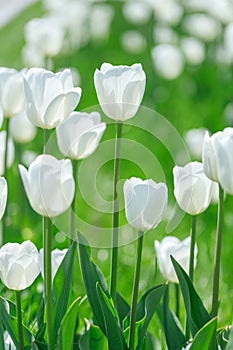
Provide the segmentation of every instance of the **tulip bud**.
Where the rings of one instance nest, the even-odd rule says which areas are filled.
[[[6,206],[7,201],[8,189],[7,182],[5,178],[4,177],[0,177],[0,220],[1,220],[4,214]]]
[[[25,74],[24,83],[26,106],[26,111],[28,119],[36,126],[46,129],[51,129],[57,126],[70,115],[79,102],[81,94],[81,89],[73,87],[71,70],[67,69],[56,74],[41,68],[30,68]]]
[[[188,146],[191,156],[194,157],[194,160],[201,160],[202,156],[203,143],[206,130],[207,129],[202,128],[198,128],[196,129],[191,129],[186,132],[184,136],[184,138]]]
[[[33,243],[29,241],[26,241],[21,244],[15,243],[8,243],[3,246],[0,250],[0,276],[3,283],[10,289],[19,291],[31,286],[34,281],[38,275],[40,271],[37,249]]]
[[[124,193],[125,203],[126,217],[130,225],[135,228],[139,231],[144,232],[151,229],[156,227],[162,219],[167,206],[167,197],[168,197],[166,184],[162,183],[156,184],[153,180],[149,179],[144,181],[138,178],[133,177],[130,179],[125,181],[124,186]]]
[[[23,112],[19,114],[10,119],[9,129],[12,137],[16,142],[21,143],[26,143],[32,141],[36,135],[37,130],[35,126],[29,121],[25,113],[26,112]]]
[[[156,240],[154,242],[157,259],[159,269],[163,277],[171,282],[178,283],[178,279],[175,272],[173,265],[169,256],[173,256],[175,260],[179,263],[184,270],[188,273],[189,267],[190,247],[191,241],[190,237],[188,237],[182,241],[175,237],[171,236],[167,236],[160,242]],[[194,257],[194,266],[196,266],[196,258],[198,250],[197,246],[195,244]]]
[[[175,166],[173,170],[174,180],[174,191],[175,197],[178,203],[182,210],[191,215],[196,215],[201,213],[206,210],[210,203],[212,192],[212,181],[209,180],[204,173],[202,163],[196,162],[191,162],[183,167]]]
[[[56,249],[51,252],[52,266],[52,281],[53,281],[56,274],[68,250],[69,249],[62,249],[64,250]],[[39,252],[39,261],[41,272],[41,274],[44,280],[44,260],[43,247]]]
[[[214,181],[218,182],[225,191],[230,194],[233,194],[233,163],[232,154],[231,150],[233,149],[233,128],[227,128],[222,131],[216,133],[211,136],[206,132],[203,145],[203,154],[202,156],[204,171],[207,176]]]
[[[5,130],[0,132],[0,175],[3,175],[5,172],[4,165],[5,154],[6,136],[6,132]],[[14,144],[11,138],[8,138],[8,142],[7,147],[8,147],[7,152],[7,168],[10,168],[13,163],[15,154],[15,149]]]
[[[104,113],[109,117],[117,121],[123,121],[132,118],[136,113],[141,103],[145,88],[146,78],[145,73],[142,68],[141,64],[135,64],[131,66],[113,66],[108,63],[103,63],[100,69],[95,71],[94,78],[95,87],[100,105]]]
[[[33,209],[42,216],[53,217],[60,215],[68,209],[74,197],[75,185],[72,172],[72,165],[70,160],[59,160],[49,155],[40,155],[29,166],[28,170],[23,166],[19,164],[19,169],[26,193],[30,203]]]
[[[87,113],[73,112],[62,124],[58,126],[56,130],[58,145],[60,150],[64,156],[68,156],[72,159],[82,159],[87,157],[93,153],[97,148],[104,131],[106,127],[106,124],[100,122],[100,114],[97,112]]]

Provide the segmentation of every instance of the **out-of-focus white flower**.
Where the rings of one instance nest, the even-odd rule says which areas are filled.
[[[126,66],[122,65],[118,66],[114,66],[108,63],[103,63],[99,71],[97,68],[94,75],[94,81],[98,99],[102,109],[106,115],[112,119],[119,121],[123,121],[132,118],[137,112],[142,100],[144,93],[146,80],[146,76],[141,64],[134,64],[131,66]]]
[[[106,124],[101,122],[101,118],[98,112],[87,113],[79,112],[73,112],[61,125],[57,127],[56,131],[58,144],[59,148],[63,155],[72,159],[81,159],[86,158],[94,152],[98,146],[102,136],[106,128]]]
[[[0,134],[0,175],[3,175],[5,171],[4,166],[5,153],[6,135],[6,131],[1,131]],[[8,138],[8,143],[7,162],[7,168],[10,168],[13,163],[15,155],[15,149],[14,144],[11,138]]]
[[[97,4],[91,7],[93,8],[91,9],[89,22],[90,24],[90,35],[93,40],[103,40],[107,38],[108,38],[111,27],[111,24],[113,16],[113,10],[112,6],[105,4]]]
[[[25,72],[24,86],[25,90],[26,111],[28,119],[36,126],[46,129],[51,129],[57,126],[70,115],[79,102],[81,94],[81,89],[73,87],[72,75],[70,70],[66,69],[63,71],[56,74],[41,68],[32,68]]]
[[[155,46],[152,50],[152,57],[156,73],[166,79],[171,80],[177,78],[182,72],[184,68],[184,59],[181,50],[177,47],[173,45],[167,44],[162,44]]]
[[[157,44],[175,44],[178,42],[178,38],[176,33],[172,28],[163,26],[158,26],[157,23],[154,27],[153,34],[154,42]]]
[[[53,281],[56,274],[68,250],[69,249],[62,249],[64,250],[56,249],[54,251],[53,249],[51,253],[52,265],[52,281]],[[39,252],[39,262],[40,266],[41,274],[44,280],[44,260],[43,247]]]
[[[3,246],[0,250],[0,276],[2,281],[9,289],[18,291],[23,290],[29,287],[34,281],[38,275],[40,271],[39,262],[39,256],[38,251],[34,244],[30,241],[26,241],[21,244],[15,243],[8,243]]]
[[[223,45],[218,45],[216,48],[215,58],[217,63],[218,63],[222,65],[230,65],[233,61],[232,53],[229,49],[229,48]]]
[[[6,179],[4,177],[0,177],[0,220],[1,220],[4,214],[6,206],[8,193],[8,188]]]
[[[183,21],[183,26],[187,33],[191,35],[191,36],[195,36],[207,42],[210,42],[214,40],[220,34],[221,28],[219,22],[213,18],[207,15],[203,14],[193,14],[185,17]]]
[[[224,23],[229,23],[233,21],[233,4],[231,0],[207,0],[206,3],[207,11],[214,17],[220,21]]]
[[[23,166],[19,164],[19,169],[26,193],[32,208],[39,214],[43,216],[52,217],[58,216],[67,210],[71,204],[74,196],[75,189],[75,185],[72,170],[72,165],[70,160],[58,160],[54,157],[45,154],[37,157],[29,166],[28,170]]]
[[[202,158],[202,150],[205,133],[207,130],[203,128],[194,128],[196,129],[192,129],[188,130],[184,135],[184,138],[189,149],[191,156],[196,160],[201,160]]]
[[[22,49],[22,58],[25,66],[28,67],[45,67],[45,61],[46,61],[45,57],[41,51],[36,47],[30,44],[26,44]]]
[[[187,37],[181,40],[181,47],[184,53],[186,59],[188,63],[192,65],[196,65],[200,64],[204,61],[205,57],[205,47],[203,43],[199,40],[195,38],[191,37]]]
[[[159,224],[163,218],[165,211],[167,207],[167,187],[165,183],[156,183],[151,179],[144,181],[138,178],[133,177],[125,181],[124,186],[124,192],[125,206],[126,216],[128,223],[139,231],[144,232],[151,229],[155,228]]]
[[[226,123],[226,125],[233,126],[233,102],[229,102],[225,107],[223,114],[224,120]]]
[[[49,10],[53,10],[52,11],[64,6],[70,3],[70,0],[44,0],[42,1],[45,8],[45,9]]]
[[[24,27],[25,38],[27,43],[28,44],[38,49],[44,56],[48,57],[52,57],[57,55],[61,50],[63,42],[64,36],[64,29],[62,23],[55,18],[51,17],[35,18],[31,19]]]
[[[233,59],[233,23],[231,23],[227,25],[224,32],[224,46],[227,51],[232,59]]]
[[[0,105],[3,112],[4,117],[7,118],[11,117],[23,111],[24,105],[24,99],[23,78],[23,74],[14,69],[2,67],[0,67]]]
[[[26,165],[24,166],[29,167],[30,164],[35,160],[38,155],[37,153],[32,151],[27,150],[23,152],[21,162],[22,160],[23,165]]]
[[[152,0],[151,2],[155,12],[155,14],[159,21],[161,21],[167,23],[171,25],[177,25],[180,21],[183,15],[183,8],[177,1],[171,0],[158,0],[154,1]]]
[[[9,126],[10,134],[15,141],[19,143],[26,143],[31,141],[35,138],[37,130],[36,128],[28,119],[25,112],[23,112],[12,118],[10,120],[10,124]]]
[[[192,162],[187,164],[183,167],[179,166],[175,166],[173,170],[174,180],[174,191],[175,197],[178,203],[182,210],[191,215],[196,215],[201,213],[207,209],[210,203],[212,192],[212,182],[205,174],[203,170],[203,164],[198,162]]]
[[[141,25],[144,24],[149,21],[150,18],[152,14],[152,9],[150,5],[147,2],[143,1],[129,1],[124,3],[123,8],[123,14],[126,19],[130,22],[137,25]]]
[[[12,339],[7,331],[4,331],[4,350],[17,350]]]
[[[2,107],[0,105],[0,127],[1,129],[4,118]]]
[[[189,267],[190,247],[191,241],[190,237],[188,237],[182,241],[181,241],[176,237],[171,236],[167,236],[160,242],[156,240],[154,242],[158,265],[160,271],[163,277],[171,282],[178,283],[178,279],[177,277],[172,263],[170,257],[171,255],[179,263],[184,270],[188,273]],[[198,251],[197,245],[195,245],[194,254],[194,268],[196,265],[196,258]]]
[[[135,54],[141,53],[146,49],[147,43],[145,37],[139,32],[134,30],[130,30],[123,33],[121,39],[121,43],[125,51]]]

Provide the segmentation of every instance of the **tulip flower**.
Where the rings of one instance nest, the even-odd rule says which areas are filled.
[[[26,143],[31,141],[35,138],[37,130],[36,128],[28,119],[25,112],[23,112],[19,114],[10,119],[9,128],[10,134],[15,141],[19,143]]]
[[[6,132],[5,130],[0,132],[0,175],[3,175],[5,172],[5,162],[6,136]],[[14,144],[11,138],[8,138],[7,157],[7,168],[10,168],[13,163],[15,155],[15,149]]]
[[[195,160],[201,160],[202,156],[202,151],[204,138],[206,130],[207,129],[202,128],[198,128],[196,129],[191,129],[186,132],[184,136],[184,138],[186,142],[190,152],[191,156],[194,157]]]
[[[174,180],[174,193],[177,201],[182,210],[191,215],[196,215],[201,213],[206,210],[210,203],[212,192],[212,181],[208,179],[204,172],[202,163],[196,162],[192,162],[187,164],[183,167],[175,166],[173,170]]]
[[[52,281],[53,281],[56,274],[68,250],[69,249],[62,249],[64,250],[56,249],[51,252],[52,264],[51,263],[52,269]],[[44,279],[44,258],[43,247],[39,252],[39,262],[41,269],[41,274]]]
[[[7,201],[8,189],[7,182],[5,178],[4,177],[0,177],[0,220],[1,220],[4,214],[6,206]]]
[[[141,64],[135,64],[131,66],[114,66],[108,63],[103,63],[100,69],[95,71],[94,77],[94,81],[98,99],[102,109],[107,116],[117,121],[123,121],[132,118],[136,113],[141,103],[145,88],[146,78],[145,73],[142,68]]]
[[[67,69],[56,74],[41,68],[31,68],[25,73],[24,84],[27,116],[31,123],[44,129],[51,129],[58,126],[64,120],[68,117],[77,105],[80,99],[82,89],[73,87],[71,70]]]
[[[73,178],[71,160],[58,160],[52,156],[48,155],[40,155],[29,166],[28,170],[23,166],[19,164],[19,169],[26,193],[32,208],[39,214],[48,217],[54,217],[60,215],[68,209],[73,199],[74,195],[75,187]]]
[[[104,131],[106,127],[106,124],[100,122],[100,114],[97,112],[87,113],[73,112],[62,124],[57,127],[56,131],[58,144],[59,148],[63,155],[70,157],[72,159],[82,159],[87,157],[93,153],[97,148]]]
[[[164,183],[160,183],[156,184],[153,180],[149,179],[144,181],[138,178],[132,177],[131,179],[127,180],[124,185],[124,193],[125,203],[126,217],[130,225],[135,228],[139,231],[144,232],[151,229],[155,228],[159,224],[162,219],[167,206],[167,187]]]
[[[178,279],[177,277],[172,263],[170,258],[171,254],[177,262],[181,265],[184,270],[188,273],[189,269],[190,246],[191,242],[190,236],[182,241],[175,237],[171,236],[167,236],[160,242],[156,240],[154,242],[157,259],[159,269],[163,277],[171,282],[178,283]],[[195,245],[194,266],[196,266],[196,259],[198,251],[197,245]]]
[[[0,276],[2,281],[6,287],[12,290],[20,291],[25,289],[32,285],[32,284],[38,275],[40,271],[38,255],[38,251],[34,244],[30,241],[26,241],[21,244],[15,243],[8,243],[3,246],[0,250]]]
[[[22,112],[24,107],[24,96],[23,81],[23,77],[22,72],[18,72],[17,70],[3,67],[0,67],[0,105],[3,111],[4,117],[7,118],[11,117]]]

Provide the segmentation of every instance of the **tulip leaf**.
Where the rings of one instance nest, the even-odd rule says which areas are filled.
[[[128,316],[130,311],[130,307],[129,305],[123,297],[118,293],[116,295],[116,306],[120,322],[120,324],[123,324],[123,320]]]
[[[187,315],[188,322],[193,336],[208,322],[211,320],[210,316],[208,312],[205,308],[203,304],[201,299],[197,293],[194,287],[192,282],[187,274],[184,270],[171,255],[171,259],[179,281],[183,297]]]
[[[126,350],[127,346],[124,338],[123,333],[119,325],[117,312],[116,311],[113,305],[112,299],[107,296],[104,292],[99,284],[97,284],[97,291],[99,300],[102,310],[104,317],[106,332],[108,334],[106,334],[108,342],[108,349],[111,350]]]
[[[203,326],[196,334],[191,345],[190,350],[209,350],[210,345],[217,325],[217,320],[218,319],[214,318]]]
[[[79,256],[80,264],[83,280],[85,287],[87,295],[88,300],[92,310],[95,321],[105,335],[107,334],[103,312],[100,304],[96,287],[98,282],[104,292],[108,295],[108,291],[107,284],[103,275],[99,268],[95,265],[91,258],[90,253],[91,255],[90,247],[85,237],[80,233],[78,233],[78,237],[79,243],[78,247],[79,249]]]
[[[46,323],[43,323],[38,330],[35,337],[35,340],[40,342],[44,341],[44,337],[46,329]]]
[[[18,347],[18,340],[17,325],[17,321],[16,317],[10,315],[7,311],[7,301],[1,297],[0,298],[0,312],[2,324],[9,334],[12,340],[16,347]],[[25,348],[31,344],[32,339],[32,335],[28,329],[23,325],[24,341]]]
[[[2,323],[0,320],[0,349],[4,349],[4,332]]]
[[[79,349],[82,350],[94,350],[92,349],[99,350],[107,350],[107,346],[106,339],[99,327],[93,324],[88,323],[88,325],[87,329],[84,334],[80,336],[79,343]]]
[[[57,350],[63,350],[61,349],[72,350],[73,348],[73,342],[76,324],[78,309],[81,303],[82,302],[81,297],[78,297],[71,305],[62,320],[62,322],[58,333]]]
[[[163,323],[166,340],[168,350],[172,350],[181,349],[184,344],[186,343],[186,339],[184,334],[183,333],[180,323],[178,319],[172,311],[170,310],[169,305],[169,289],[168,287],[164,294],[163,303]]]
[[[142,348],[142,350],[151,350],[160,349],[161,347],[159,343],[158,345],[158,342],[154,336],[150,333],[146,333],[148,334],[145,337],[144,342]]]
[[[73,275],[73,268],[76,249],[76,243],[77,242],[73,241],[60,265],[58,270],[54,279],[54,286],[53,288],[56,300],[54,310],[54,335],[56,339],[59,328],[60,328],[61,322],[67,310],[71,287],[72,287]]]

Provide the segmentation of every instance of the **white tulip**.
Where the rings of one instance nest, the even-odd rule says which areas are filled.
[[[100,70],[96,69],[94,76],[94,81],[98,99],[102,109],[106,115],[112,119],[119,121],[123,121],[133,117],[136,113],[142,100],[145,88],[146,78],[145,74],[142,68],[141,64],[135,64],[131,66],[113,66],[108,63],[103,63]]]
[[[191,156],[195,158],[195,160],[201,160],[202,158],[202,152],[203,144],[205,133],[207,130],[203,128],[198,128],[194,129],[191,129],[187,131],[184,135],[184,138],[188,146]]]
[[[16,347],[12,339],[7,331],[4,331],[4,342],[5,350],[16,350]]]
[[[10,134],[15,141],[19,143],[26,143],[31,141],[35,138],[37,130],[36,128],[28,119],[25,112],[23,112],[10,119],[9,128]]]
[[[5,171],[4,167],[5,155],[6,134],[6,131],[5,130],[0,132],[0,175],[3,175]],[[8,143],[7,162],[7,168],[10,168],[13,163],[15,154],[15,149],[14,144],[11,138],[8,138]]]
[[[6,179],[4,177],[0,177],[0,220],[1,220],[4,214],[6,206],[8,193],[8,188]]]
[[[19,164],[19,169],[26,193],[32,208],[39,214],[43,216],[54,217],[59,215],[67,210],[72,202],[74,196],[75,186],[72,171],[72,165],[70,160],[58,160],[52,156],[48,155],[40,155],[29,166],[28,170],[23,166]]]
[[[213,18],[207,15],[203,14],[200,14],[196,13],[198,14],[193,14],[185,17],[183,24],[184,28],[191,36],[195,36],[202,40],[206,41],[207,42],[213,41],[220,33],[221,28],[219,22]]]
[[[73,87],[71,70],[67,69],[56,74],[41,68],[32,68],[25,72],[25,76],[24,82],[26,106],[26,111],[28,119],[36,126],[46,129],[51,129],[57,126],[70,115],[79,102],[81,94],[81,89]]]
[[[82,159],[87,157],[93,153],[97,148],[104,131],[106,128],[106,124],[100,122],[100,114],[96,112],[89,113],[73,112],[62,124],[57,127],[56,131],[58,144],[59,148],[63,155],[70,157],[72,159]]]
[[[145,36],[138,31],[134,30],[130,30],[123,33],[121,37],[121,43],[125,51],[130,52],[128,53],[136,54],[141,53],[146,49],[147,43]]]
[[[8,289],[19,291],[31,286],[34,281],[38,275],[40,271],[38,255],[38,251],[34,244],[30,241],[26,241],[21,244],[15,243],[8,243],[3,246],[0,250],[0,276],[2,281]]]
[[[172,255],[175,260],[179,263],[184,270],[188,273],[189,268],[189,264],[190,248],[191,241],[190,237],[188,237],[182,241],[175,237],[171,236],[167,236],[160,242],[156,240],[154,242],[157,259],[159,269],[163,277],[171,282],[178,283],[178,279],[175,272],[170,256]],[[197,246],[195,244],[194,257],[194,266],[196,266],[196,258],[198,250]]]
[[[194,65],[198,65],[202,63],[204,61],[205,57],[205,47],[203,43],[199,40],[195,38],[191,37],[187,37],[181,40],[181,47],[184,53],[186,59],[189,64]]]
[[[191,215],[196,215],[201,213],[208,208],[211,199],[212,191],[212,182],[207,177],[204,172],[202,163],[196,162],[192,162],[187,164],[183,167],[175,166],[173,170],[174,180],[174,192],[177,202],[181,208],[183,210]]]
[[[51,251],[52,267],[52,281],[53,281],[56,274],[68,250],[69,249],[62,249],[64,250],[56,249]],[[43,247],[39,252],[39,262],[41,270],[41,274],[44,280],[44,262]]]
[[[24,96],[23,81],[23,77],[22,72],[18,72],[17,70],[3,67],[0,67],[0,104],[3,111],[4,117],[11,117],[23,111],[24,105]]]
[[[233,143],[233,128],[227,128],[222,131],[216,133],[211,136],[206,132],[203,145],[203,158],[202,156],[204,171],[207,176],[214,181],[218,182],[225,191],[230,194],[233,194],[233,159],[232,155]]]
[[[123,14],[127,21],[137,25],[142,25],[146,23],[150,20],[152,14],[152,10],[151,6],[147,3],[146,2],[134,1],[136,2],[131,1],[129,2],[125,2],[123,6]]]
[[[124,195],[125,203],[126,217],[130,225],[138,230],[142,232],[155,228],[160,222],[163,218],[167,205],[167,199],[168,197],[166,184],[162,183],[156,183],[151,179],[144,181],[138,178],[133,177],[130,179],[125,181],[124,186]]]

